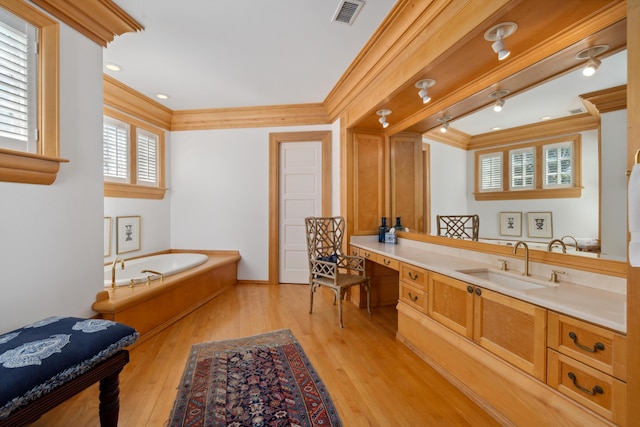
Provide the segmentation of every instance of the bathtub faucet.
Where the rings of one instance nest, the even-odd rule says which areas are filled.
[[[157,271],[151,270],[142,270],[141,273],[151,273],[157,275],[159,275],[161,280],[161,283],[163,283],[164,275],[161,273]],[[147,284],[150,284],[150,277],[152,276],[147,276]]]
[[[117,289],[116,288],[116,278],[115,280],[116,275],[115,271],[117,263],[120,262],[121,264],[121,269],[124,269],[125,265],[124,263],[124,259],[120,259],[116,257],[113,261],[112,266],[112,278],[111,285],[113,290]]]

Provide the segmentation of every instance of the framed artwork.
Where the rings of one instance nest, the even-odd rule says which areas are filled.
[[[104,257],[107,257],[111,255],[111,244],[112,222],[112,217],[104,217],[104,227],[103,231],[104,245]]]
[[[140,250],[141,246],[140,243],[140,216],[124,216],[120,217],[117,217],[116,225],[117,231],[117,254],[125,253]]]
[[[511,236],[520,237],[522,234],[522,212],[500,212],[500,235],[505,236]]]
[[[527,212],[528,232],[528,237],[550,238],[553,236],[552,225],[552,212]]]

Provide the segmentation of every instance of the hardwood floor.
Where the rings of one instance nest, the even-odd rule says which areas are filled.
[[[293,332],[328,389],[345,426],[497,426],[496,422],[395,338],[397,315],[394,306],[373,307],[371,316],[349,303],[344,304],[344,329],[339,328],[332,296],[319,292],[314,299],[314,314],[308,314],[308,285],[264,285],[242,284],[232,288],[172,326],[134,348],[130,352],[131,360],[120,376],[120,427],[166,426],[189,352],[192,344],[252,335],[287,327]],[[98,389],[95,385],[46,414],[31,426],[98,426]]]

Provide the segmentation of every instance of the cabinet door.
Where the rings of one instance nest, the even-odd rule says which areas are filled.
[[[474,339],[479,345],[544,382],[546,377],[546,336],[547,324],[546,309],[489,290],[476,287],[474,291],[475,295],[474,310]]]
[[[390,138],[390,156],[391,206],[392,218],[401,217],[404,226],[415,232],[424,232],[424,221],[423,184],[424,180],[422,146],[422,138],[420,134],[402,133]]]
[[[385,164],[385,151],[384,136],[380,134],[373,134],[353,133],[353,160],[352,164],[353,182],[353,235],[372,234],[377,234],[381,219],[384,214],[385,192],[384,182]]]
[[[473,286],[461,281],[436,273],[429,274],[429,282],[428,315],[442,324],[448,327],[456,332],[469,338],[473,338]]]

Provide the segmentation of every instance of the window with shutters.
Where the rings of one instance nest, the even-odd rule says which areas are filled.
[[[4,2],[0,8],[0,163],[4,164],[0,171],[0,181],[5,181],[38,184],[51,184],[55,181],[60,163],[67,161],[59,157],[58,88],[59,24],[25,2]]]
[[[120,197],[162,199],[165,193],[164,182],[164,131],[139,120],[114,110],[106,108],[103,125],[103,172],[105,183],[105,197]]]
[[[581,136],[577,134],[558,138],[535,141],[503,147],[497,147],[475,152],[477,170],[474,195],[477,200],[529,199],[552,198],[569,198],[581,196]]]

